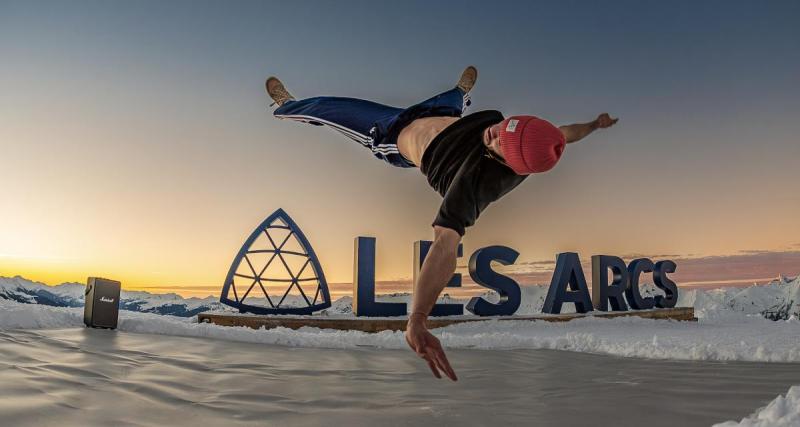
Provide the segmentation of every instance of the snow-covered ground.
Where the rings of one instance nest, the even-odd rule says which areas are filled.
[[[750,416],[742,419],[740,422],[733,421],[717,424],[713,427],[795,427],[800,426],[800,386],[793,386],[785,395],[781,395],[776,398],[766,406],[758,410]]]

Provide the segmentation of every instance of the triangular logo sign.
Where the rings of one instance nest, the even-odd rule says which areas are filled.
[[[308,314],[330,307],[331,303],[328,287],[319,261],[310,244],[298,226],[282,209],[278,209],[259,225],[247,239],[234,259],[224,282],[220,302],[246,312],[257,314]]]

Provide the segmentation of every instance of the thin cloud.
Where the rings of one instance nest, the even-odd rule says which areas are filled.
[[[515,265],[523,265],[542,266],[546,266],[555,265],[555,261],[553,260],[543,260],[539,261],[527,261],[518,263]]]
[[[626,254],[621,256],[622,259],[629,260],[641,258],[647,258],[652,260],[671,259],[678,258],[682,255],[674,254],[655,254],[633,253],[630,254]]]
[[[759,249],[754,249],[756,250],[742,250],[738,251],[739,254],[748,255],[757,255],[769,253],[784,252],[782,251],[775,251]]]
[[[169,286],[170,285],[158,286],[155,285],[151,286],[137,286],[134,290],[158,290],[181,291],[220,291],[223,287],[220,285],[191,285]]]

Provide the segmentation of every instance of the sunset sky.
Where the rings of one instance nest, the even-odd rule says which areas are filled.
[[[685,285],[757,280],[800,273],[800,199],[798,165],[800,158],[800,2],[619,2],[425,2],[322,1],[318,2],[44,2],[0,1],[0,276],[21,276],[51,284],[102,276],[120,279],[125,289],[173,291],[186,295],[217,295],[232,259],[254,227],[277,208],[285,208],[309,238],[331,283],[351,282],[354,238],[360,235],[378,237],[378,278],[401,290],[411,277],[413,241],[428,238],[440,201],[419,170],[390,167],[357,144],[328,129],[273,119],[263,84],[268,75],[278,75],[295,96],[350,96],[405,107],[452,87],[465,65],[477,65],[479,77],[468,112],[497,108],[506,115],[534,114],[559,124],[588,121],[605,111],[621,119],[616,126],[568,147],[554,171],[534,176],[486,210],[464,238],[465,256],[484,245],[503,244],[521,253],[512,271],[522,283],[547,283],[556,252],[576,251],[586,263],[593,254],[671,258],[678,262],[677,280]]]

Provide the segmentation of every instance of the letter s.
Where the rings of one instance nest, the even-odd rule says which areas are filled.
[[[473,297],[466,306],[467,310],[478,316],[511,315],[515,313],[521,304],[521,291],[517,282],[507,276],[494,272],[491,268],[491,261],[497,261],[504,265],[509,265],[514,263],[520,254],[513,249],[503,246],[489,246],[478,250],[469,258],[469,275],[477,284],[496,291],[500,296],[500,302],[496,304],[491,303],[480,297]]]
[[[654,284],[665,292],[665,296],[659,295],[655,296],[655,305],[660,308],[670,308],[675,307],[678,297],[678,288],[676,283],[667,277],[667,273],[674,273],[676,269],[676,265],[672,260],[658,261],[654,266],[653,275]]]

